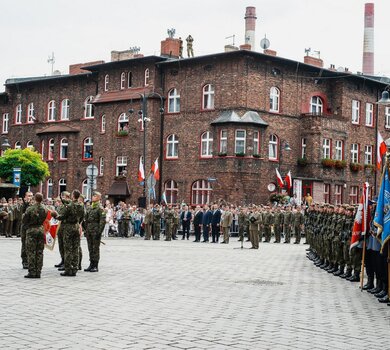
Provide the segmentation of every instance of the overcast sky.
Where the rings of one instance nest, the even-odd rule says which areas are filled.
[[[276,50],[281,57],[302,61],[305,47],[320,51],[326,67],[330,65],[347,67],[354,72],[361,71],[362,61],[364,5],[367,1],[359,0],[227,0],[172,0],[168,1],[154,0],[35,0],[0,0],[0,31],[1,35],[0,66],[0,91],[4,91],[3,84],[7,78],[48,75],[52,72],[47,60],[53,51],[56,59],[54,68],[66,74],[70,64],[99,60],[110,61],[110,50],[125,50],[133,46],[139,46],[144,55],[160,54],[160,41],[167,37],[167,28],[176,28],[176,36],[186,37],[190,33],[194,38],[195,56],[223,51],[224,45],[232,43],[232,39],[224,39],[234,34],[236,38],[236,45],[243,44],[245,27],[244,16],[246,6],[255,6],[257,12],[256,35],[256,50],[260,50],[259,43],[265,34],[271,43],[270,49]],[[390,45],[388,30],[390,0],[375,0],[375,73],[390,76]]]

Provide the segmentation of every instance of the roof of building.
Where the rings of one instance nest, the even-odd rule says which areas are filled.
[[[117,180],[113,182],[107,193],[107,195],[112,196],[116,196],[129,197],[130,195],[130,191],[128,187],[127,181],[119,180]]]
[[[59,124],[55,124],[57,125],[53,125],[39,129],[36,133],[37,135],[41,134],[58,133],[79,133],[80,131],[81,130],[77,128],[73,128],[65,125]]]
[[[35,82],[46,81],[51,81],[56,80],[67,79],[75,77],[86,76],[91,75],[91,73],[87,72],[86,73],[76,74],[69,74],[59,75],[45,76],[31,77],[17,78],[13,78],[7,79],[4,85],[8,86],[13,85],[29,83]]]
[[[139,88],[134,88],[122,90],[113,91],[109,92],[105,92],[96,96],[93,102],[94,104],[107,103],[117,101],[125,101],[140,99],[142,94],[149,94],[153,92],[153,91],[151,87],[143,87]]]
[[[261,126],[268,126],[268,123],[263,120],[257,112],[253,111],[248,111],[241,117],[240,118],[239,114],[234,111],[223,111],[217,118],[210,123],[211,124],[223,124],[232,123],[249,124],[253,124]]]
[[[147,62],[154,62],[163,61],[167,60],[167,58],[162,56],[151,55],[151,56],[138,57],[124,60],[115,61],[104,63],[93,65],[87,66],[83,66],[83,70],[88,70],[92,72],[94,71],[98,71],[104,68],[110,68],[114,66],[122,66],[136,63]]]

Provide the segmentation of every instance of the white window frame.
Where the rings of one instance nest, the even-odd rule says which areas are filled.
[[[191,197],[192,205],[200,205],[209,204],[211,199],[212,188],[210,183],[206,180],[201,179],[203,180],[198,180],[193,183],[191,187]]]
[[[104,92],[107,92],[109,89],[109,74],[106,74],[104,78]]]
[[[92,103],[93,101],[93,96],[88,96],[90,97],[87,97],[84,103],[84,119],[93,119],[94,117],[94,107]]]
[[[99,159],[99,176],[103,176],[104,174],[104,159],[105,158],[101,157]]]
[[[306,159],[307,151],[307,141],[305,137],[301,138],[301,157],[302,159]]]
[[[246,130],[242,129],[238,129],[236,130],[235,131],[235,154],[240,153],[246,154]],[[243,133],[243,137],[242,135],[239,135],[239,133]]]
[[[351,163],[359,163],[359,144],[355,143],[352,143],[351,146]]]
[[[366,116],[365,125],[368,126],[372,127],[373,126],[374,112],[374,107],[372,103],[366,103]]]
[[[350,195],[349,193],[350,200],[350,204],[358,204],[359,188],[359,186],[351,186],[350,189]]]
[[[61,178],[58,182],[58,192],[59,196],[63,191],[66,191],[67,183],[65,179],[63,178]],[[65,186],[65,189],[62,190],[61,187],[64,186]]]
[[[50,100],[47,106],[47,120],[48,122],[52,122],[55,121],[56,113],[56,105],[55,100]]]
[[[386,106],[385,109],[385,127],[386,129],[390,129],[390,107],[388,106]]]
[[[179,94],[177,89],[175,87],[168,92],[168,113],[179,113],[180,111],[180,94]]]
[[[85,160],[93,160],[93,141],[92,137],[88,137],[84,139],[83,144],[83,150],[82,159]],[[91,157],[86,157],[87,149],[89,146]]]
[[[328,138],[323,138],[322,147],[322,158],[325,159],[331,159],[331,140]]]
[[[213,155],[213,140],[212,133],[209,131],[205,131],[207,132],[202,133],[201,138],[201,158],[211,158]]]
[[[144,86],[149,86],[150,74],[149,68],[147,68],[146,70],[145,68],[144,77]]]
[[[310,113],[314,115],[322,115],[323,113],[323,103],[324,105],[322,98],[319,96],[312,96],[310,100]]]
[[[203,87],[202,92],[202,109],[205,110],[213,110],[215,105],[215,89],[213,85],[211,84],[207,84]]]
[[[325,183],[323,184],[324,188],[323,186],[324,203],[330,203],[330,185],[329,183]]]
[[[364,164],[367,165],[372,165],[373,163],[373,146],[371,145],[365,145],[364,160]]]
[[[90,185],[88,179],[84,179],[81,186],[81,191],[83,195],[86,199],[90,199],[91,197],[91,190],[92,190]]]
[[[46,198],[48,199],[52,199],[53,197],[53,181],[50,177],[48,180],[47,178],[46,185]]]
[[[70,100],[68,99],[63,99],[61,102],[61,120],[69,120],[70,114]]]
[[[278,160],[279,154],[279,139],[277,135],[273,134],[272,133],[269,137],[268,154],[269,161],[270,160],[274,161]]]
[[[172,134],[167,137],[166,157],[168,159],[177,159],[178,157],[178,151],[179,141],[178,137],[174,134]]]
[[[106,131],[106,116],[103,114],[101,117],[101,133],[105,133]]]
[[[335,160],[340,160],[340,161],[344,160],[344,153],[343,155],[344,144],[342,140],[335,140]]]
[[[34,148],[33,144],[31,140],[29,140],[26,145],[26,149],[27,148],[31,150],[35,149]]]
[[[253,134],[253,155],[259,155],[260,153],[260,135],[259,131],[254,131]]]
[[[4,134],[8,134],[9,130],[9,113],[4,113],[2,117],[2,133]]]
[[[35,119],[34,106],[33,102],[32,102],[28,104],[27,117],[27,123],[31,124],[34,123]]]
[[[126,156],[117,156],[116,159],[116,176],[120,176],[120,175],[123,171],[127,170],[128,162],[128,157]],[[120,168],[125,168],[121,170],[120,169]]]
[[[16,141],[14,145],[14,149],[22,149],[21,142],[20,141]]]
[[[125,89],[126,75],[126,73],[124,72],[122,72],[120,78],[120,88],[121,90]]]
[[[49,138],[48,147],[48,155],[47,159],[50,161],[54,159],[54,152],[55,142],[53,138],[51,138],[50,140]]]
[[[222,154],[227,154],[227,150],[228,134],[228,130],[226,129],[224,129],[220,131],[220,137],[219,152]]]
[[[69,144],[67,139],[66,138],[62,138],[60,142],[60,160],[67,160],[68,158]]]
[[[280,90],[276,87],[271,87],[270,92],[270,112],[279,112],[280,104]]]
[[[337,205],[342,204],[343,198],[343,185],[337,184],[335,186],[334,200],[335,198],[335,205]]]
[[[22,124],[22,105],[20,104],[18,104],[15,109],[15,124]]]
[[[178,186],[176,181],[173,180],[169,180],[165,182],[164,187],[166,196],[167,204],[175,204],[177,203],[178,195]]]
[[[352,100],[352,124],[359,124],[360,122],[360,101],[356,100]]]
[[[121,113],[119,117],[118,118],[117,127],[117,131],[129,131],[129,116],[125,113]],[[123,127],[122,125],[123,123]]]

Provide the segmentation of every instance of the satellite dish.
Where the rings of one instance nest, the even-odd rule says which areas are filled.
[[[61,71],[57,70],[56,70],[51,74],[54,76],[56,76],[61,75]]]
[[[264,38],[260,41],[260,46],[263,50],[268,49],[270,45],[270,42],[266,37]]]
[[[341,66],[337,68],[337,71],[340,72],[344,72],[345,70],[345,68]]]

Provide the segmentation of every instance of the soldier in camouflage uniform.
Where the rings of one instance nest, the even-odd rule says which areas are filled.
[[[320,267],[321,269],[325,269],[325,270],[331,267],[330,255],[331,253],[331,243],[333,235],[334,225],[333,221],[334,207],[333,205],[328,205],[327,209],[327,213],[326,220],[324,224],[324,228],[322,237],[323,245],[324,262]]]
[[[294,233],[295,239],[294,245],[295,244],[299,244],[301,239],[301,234],[303,227],[303,220],[304,220],[302,212],[300,207],[293,209],[293,214],[292,225]]]
[[[350,252],[350,248],[352,233],[352,231],[354,223],[354,212],[355,208],[352,206],[347,207],[347,212],[345,221],[344,225],[343,246],[343,261],[344,259],[346,269],[344,273],[339,276],[342,278],[350,278],[352,275],[352,264]]]
[[[100,244],[102,233],[104,229],[105,223],[105,213],[103,208],[100,202],[101,198],[101,194],[95,191],[93,194],[91,206],[87,208],[87,209],[83,223],[84,230],[88,245],[90,264],[88,268],[84,269],[84,271],[91,272],[98,272],[98,265],[100,258]]]
[[[22,216],[21,229],[20,227],[21,233],[20,231],[21,241],[21,254],[23,270],[28,268],[28,261],[26,247],[26,243],[27,237],[26,232],[26,228],[23,224],[23,219],[24,215],[29,207],[32,203],[31,202],[33,198],[33,193],[29,191],[25,193],[25,196],[23,200],[23,204],[21,210]]]
[[[174,216],[174,210],[173,210],[171,205],[169,205],[168,208],[166,208],[164,212],[165,224],[165,234],[166,236],[165,241],[171,241],[172,239],[172,235]]]
[[[64,236],[64,228],[62,227],[62,223],[60,223],[57,232],[57,236],[59,252],[61,257],[61,260],[59,264],[54,265],[54,267],[57,267],[59,271],[65,271],[65,267],[64,263],[65,259]],[[60,194],[61,200],[61,204],[57,209],[59,216],[62,217],[64,210],[65,212],[66,207],[71,201],[70,193],[68,191],[64,191]]]
[[[249,236],[248,224],[249,225],[247,208],[241,207],[240,207],[238,215],[238,221],[239,237],[238,241],[244,241],[244,236],[246,231],[248,236]]]
[[[265,238],[265,241],[263,242],[270,242],[271,236],[271,226],[273,225],[274,221],[274,216],[272,212],[271,208],[267,207],[265,212],[263,214],[263,220],[262,222],[263,226],[263,230]]]
[[[280,243],[281,241],[281,235],[283,228],[283,224],[284,214],[280,207],[277,207],[274,216],[274,229],[275,239],[274,243]]]
[[[180,222],[179,208],[174,208],[174,214],[172,230],[172,239],[175,240],[177,239],[177,232]]]
[[[159,206],[157,205],[156,204],[152,211],[152,216],[153,236],[153,240],[160,240],[161,224],[161,211]]]
[[[291,208],[291,206],[287,206],[283,214],[283,228],[284,236],[285,238],[284,243],[290,243],[291,237],[292,217],[293,219]]]
[[[339,205],[337,212],[337,217],[336,221],[335,230],[332,243],[332,252],[333,268],[328,271],[330,273],[336,274],[342,266],[344,270],[342,256],[343,254],[342,249],[342,245],[341,241],[345,219],[344,212],[344,207]]]
[[[258,249],[259,247],[259,221],[261,217],[261,214],[259,209],[255,207],[248,213],[249,229],[249,235],[252,245],[251,249]]]
[[[152,208],[149,204],[149,208],[146,211],[145,216],[143,221],[145,233],[145,240],[150,240],[152,235],[152,227],[153,221],[152,223],[153,215]]]

